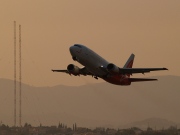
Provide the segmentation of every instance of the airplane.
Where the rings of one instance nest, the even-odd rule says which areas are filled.
[[[71,75],[77,76],[84,75],[84,76],[89,75],[95,78],[96,79],[100,78],[112,84],[119,85],[131,85],[132,82],[151,81],[155,81],[158,79],[140,78],[133,78],[129,77],[133,74],[138,73],[143,73],[141,74],[147,73],[151,71],[164,70],[169,70],[166,68],[132,68],[134,60],[135,55],[133,54],[131,54],[129,58],[123,67],[124,68],[121,68],[112,63],[111,63],[107,61],[96,53],[87,47],[83,45],[79,44],[75,44],[69,48],[69,50],[73,60],[78,62],[84,66],[85,67],[80,68],[77,66],[73,64],[69,64],[65,70],[51,70],[54,72],[63,72],[68,74]]]

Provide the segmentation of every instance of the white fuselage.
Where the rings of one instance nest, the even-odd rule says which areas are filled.
[[[102,71],[99,67],[105,67],[110,63],[108,62],[96,53],[90,49],[82,45],[78,46],[80,45],[75,45],[70,47],[70,52],[72,56],[72,57],[76,57],[77,61],[84,66],[93,74],[96,76],[102,77],[102,76],[106,75],[106,72]]]

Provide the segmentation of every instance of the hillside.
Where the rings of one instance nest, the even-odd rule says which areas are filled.
[[[22,111],[23,119],[22,123],[28,122],[33,124],[31,125],[38,125],[41,123],[44,125],[56,125],[60,121],[65,123],[69,126],[76,122],[80,126],[94,127],[98,126],[102,126],[106,125],[114,127],[122,127],[131,123],[130,126],[135,126],[139,124],[135,123],[132,125],[133,122],[138,121],[142,121],[149,118],[157,118],[166,119],[169,121],[173,121],[173,123],[180,123],[180,116],[179,118],[180,110],[179,104],[180,100],[180,76],[161,76],[159,77],[153,77],[159,79],[159,81],[152,82],[148,82],[134,83],[130,86],[117,86],[106,83],[92,84],[85,85],[81,86],[64,86],[60,85],[52,87],[37,87],[31,86],[24,84],[22,86],[23,91],[22,94]],[[13,124],[13,109],[14,111],[13,103],[14,99],[13,94],[14,94],[13,87],[13,81],[5,79],[0,79],[0,104],[1,108],[0,115],[0,119],[4,123],[11,125]],[[19,104],[18,98],[16,103]],[[17,107],[17,111],[20,109]],[[17,91],[17,95],[19,94]]]

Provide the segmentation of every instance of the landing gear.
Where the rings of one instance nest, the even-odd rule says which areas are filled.
[[[76,56],[74,56],[71,58],[75,61],[77,61],[77,60]]]
[[[91,76],[94,77],[96,79],[98,79],[98,77],[93,75]]]
[[[93,77],[98,80],[98,77],[96,76]]]

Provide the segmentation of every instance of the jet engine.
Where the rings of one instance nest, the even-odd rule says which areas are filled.
[[[67,67],[68,72],[71,74],[75,75],[76,76],[80,74],[80,68],[79,67],[72,64],[69,64]]]
[[[119,67],[118,67],[115,65],[111,63],[107,65],[107,71],[113,74],[118,73],[119,73]]]

